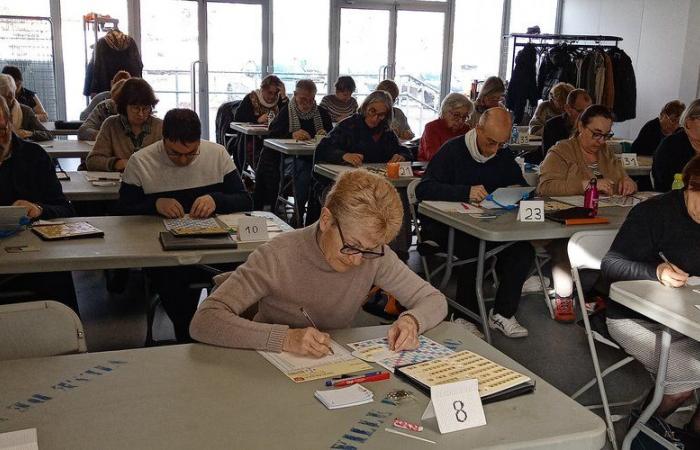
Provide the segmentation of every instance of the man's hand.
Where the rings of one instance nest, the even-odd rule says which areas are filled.
[[[213,198],[209,195],[205,195],[197,198],[194,202],[189,213],[191,218],[208,218],[213,214],[216,209],[216,204]]]
[[[666,286],[671,287],[683,287],[687,282],[689,274],[680,269],[676,266],[665,262],[658,265],[656,271],[657,277],[660,282]]]
[[[32,136],[33,132],[31,131],[26,130],[22,129],[18,129],[20,130],[16,130],[15,132],[20,138],[25,139],[26,139]]]
[[[397,162],[402,162],[406,160],[402,155],[398,154],[394,154],[388,162],[392,163]]]
[[[312,327],[301,329],[289,329],[283,343],[283,350],[292,353],[303,356],[312,356],[318,358],[328,355],[331,351],[331,340],[329,334],[320,331]]]
[[[158,213],[167,218],[179,218],[183,217],[185,213],[183,208],[181,204],[176,200],[172,198],[159,198],[156,202],[156,209]]]
[[[25,200],[19,200],[15,201],[12,206],[19,206],[27,208],[27,216],[31,219],[35,219],[39,217],[42,213],[42,208],[36,204]]]
[[[342,158],[344,161],[354,166],[354,167],[358,167],[362,165],[364,156],[362,155],[364,154],[354,153],[345,153]]]
[[[301,129],[292,133],[292,137],[297,140],[302,141],[310,140],[311,138],[310,134],[306,131]]]
[[[469,200],[473,202],[481,202],[488,194],[488,193],[483,185],[477,185],[470,188],[469,196]]]
[[[411,350],[415,349],[419,346],[418,335],[418,322],[409,314],[405,314],[395,321],[388,331],[388,342],[390,350],[394,351]]]

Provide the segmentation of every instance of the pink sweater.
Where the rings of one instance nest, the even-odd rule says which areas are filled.
[[[198,341],[226,347],[257,349],[280,352],[289,327],[304,328],[310,326],[299,310],[302,305],[320,329],[329,330],[349,327],[373,284],[393,294],[407,310],[404,314],[409,314],[417,320],[420,333],[439,324],[448,312],[444,295],[410,270],[387,246],[383,257],[371,260],[364,260],[362,264],[342,273],[334,271],[327,263],[315,239],[316,224],[305,228],[286,233],[257,248],[245,263],[232,272],[214,277],[217,287],[199,308],[190,325],[190,335]],[[258,312],[252,321],[239,316],[257,302]]]

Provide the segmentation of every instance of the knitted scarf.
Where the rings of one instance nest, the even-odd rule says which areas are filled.
[[[477,132],[476,127],[465,134],[465,142],[470,155],[477,162],[482,164],[486,162],[496,156],[496,154],[489,156],[485,156],[479,152],[477,141]]]
[[[322,121],[319,110],[315,102],[312,109],[307,112],[303,112],[298,109],[295,99],[293,97],[288,105],[289,117],[289,132],[292,133],[301,129],[301,125],[300,120],[308,120],[313,119],[316,134],[323,130],[324,130]]]

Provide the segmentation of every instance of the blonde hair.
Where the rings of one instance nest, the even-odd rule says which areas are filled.
[[[575,88],[574,86],[568,83],[560,82],[555,84],[552,88],[549,93],[549,99],[558,103],[562,105],[566,104],[569,93],[573,91]]]
[[[339,222],[356,224],[379,239],[385,244],[391,242],[397,235],[401,227],[403,219],[403,207],[398,193],[388,180],[383,177],[371,173],[364,169],[349,170],[340,175],[326,197],[325,205]]]
[[[16,84],[12,76],[5,74],[0,74],[0,95],[4,96],[11,93],[14,98],[16,91]]]

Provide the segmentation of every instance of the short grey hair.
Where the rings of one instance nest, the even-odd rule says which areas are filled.
[[[10,75],[4,74],[0,74],[0,95],[4,97],[5,96],[10,93],[12,94],[12,97],[14,97],[16,92],[16,84],[14,80]]]
[[[472,113],[474,109],[474,105],[465,95],[458,93],[450,93],[445,97],[441,103],[440,110],[440,117],[444,118],[445,114],[456,109],[467,107],[468,111],[468,115]]]
[[[686,129],[686,123],[688,119],[693,118],[700,118],[700,97],[691,102],[685,110],[682,115],[680,119],[680,126]]]
[[[388,127],[391,123],[393,119],[393,99],[389,93],[385,91],[381,90],[375,90],[366,97],[359,108],[359,113],[364,117],[366,114],[369,107],[372,103],[383,103],[387,108],[387,115],[383,122]]]

